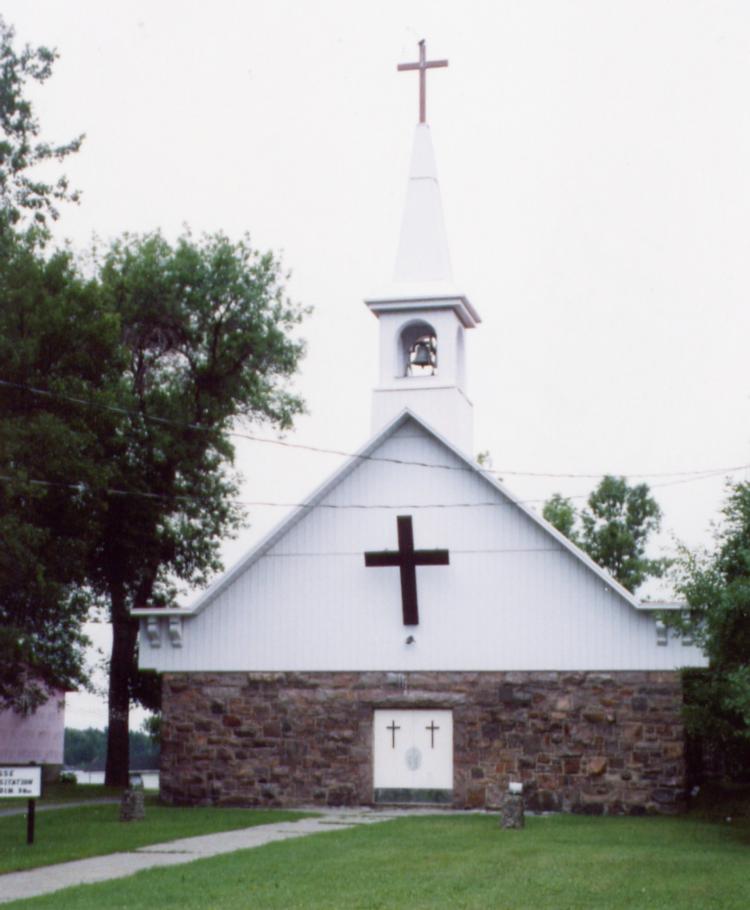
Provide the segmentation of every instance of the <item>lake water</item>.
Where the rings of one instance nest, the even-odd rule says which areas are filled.
[[[76,776],[78,784],[104,784],[104,771],[86,771],[70,769]],[[143,780],[144,788],[148,790],[159,790],[159,771],[146,771],[141,773]]]

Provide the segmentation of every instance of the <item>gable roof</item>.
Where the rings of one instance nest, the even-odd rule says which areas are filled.
[[[187,608],[144,607],[131,610],[131,615],[138,617],[157,616],[179,616],[188,617],[199,613],[212,603],[219,595],[256,562],[314,508],[363,461],[371,458],[374,451],[387,439],[411,420],[447,449],[463,464],[543,530],[632,607],[641,610],[647,607],[559,531],[516,497],[497,479],[451,443],[411,410],[406,408],[353,455],[312,493],[307,499],[287,516],[230,569],[220,576]],[[379,460],[396,460],[374,456]]]

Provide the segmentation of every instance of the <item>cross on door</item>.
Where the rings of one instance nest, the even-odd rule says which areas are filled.
[[[394,720],[392,720],[391,725],[386,727],[392,734],[392,748],[395,749],[395,732],[401,729],[401,727],[396,725]]]
[[[434,733],[441,728],[434,724],[434,720],[432,720],[430,725],[425,728],[427,730],[431,733],[431,748],[435,749],[434,748]]]
[[[404,625],[419,625],[416,577],[416,566],[449,565],[449,553],[448,549],[415,550],[411,516],[397,516],[397,525],[399,549],[395,551],[368,552],[364,554],[366,567],[399,567],[401,584],[403,619]]]

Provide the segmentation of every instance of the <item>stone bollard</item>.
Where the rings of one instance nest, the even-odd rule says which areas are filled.
[[[124,822],[141,820],[145,819],[144,789],[143,789],[141,776],[133,774],[130,779],[130,785],[124,790],[121,801],[119,819]]]
[[[504,797],[501,804],[500,826],[504,829],[518,829],[524,827],[524,808],[523,785],[519,783],[510,783],[508,792]]]

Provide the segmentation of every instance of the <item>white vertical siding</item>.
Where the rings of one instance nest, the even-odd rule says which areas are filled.
[[[222,590],[208,607],[185,622],[182,648],[173,648],[164,635],[158,651],[142,640],[142,666],[164,670],[459,670],[670,669],[688,663],[702,663],[699,652],[674,641],[658,647],[653,617],[638,611],[540,526],[418,424],[410,420],[385,439],[373,456],[446,465],[450,470],[364,459],[263,555]],[[403,625],[398,569],[364,567],[365,550],[397,549],[396,516],[411,514],[416,548],[449,548],[451,565],[417,568],[420,626],[410,629]],[[417,639],[413,646],[404,644],[409,633]]]

